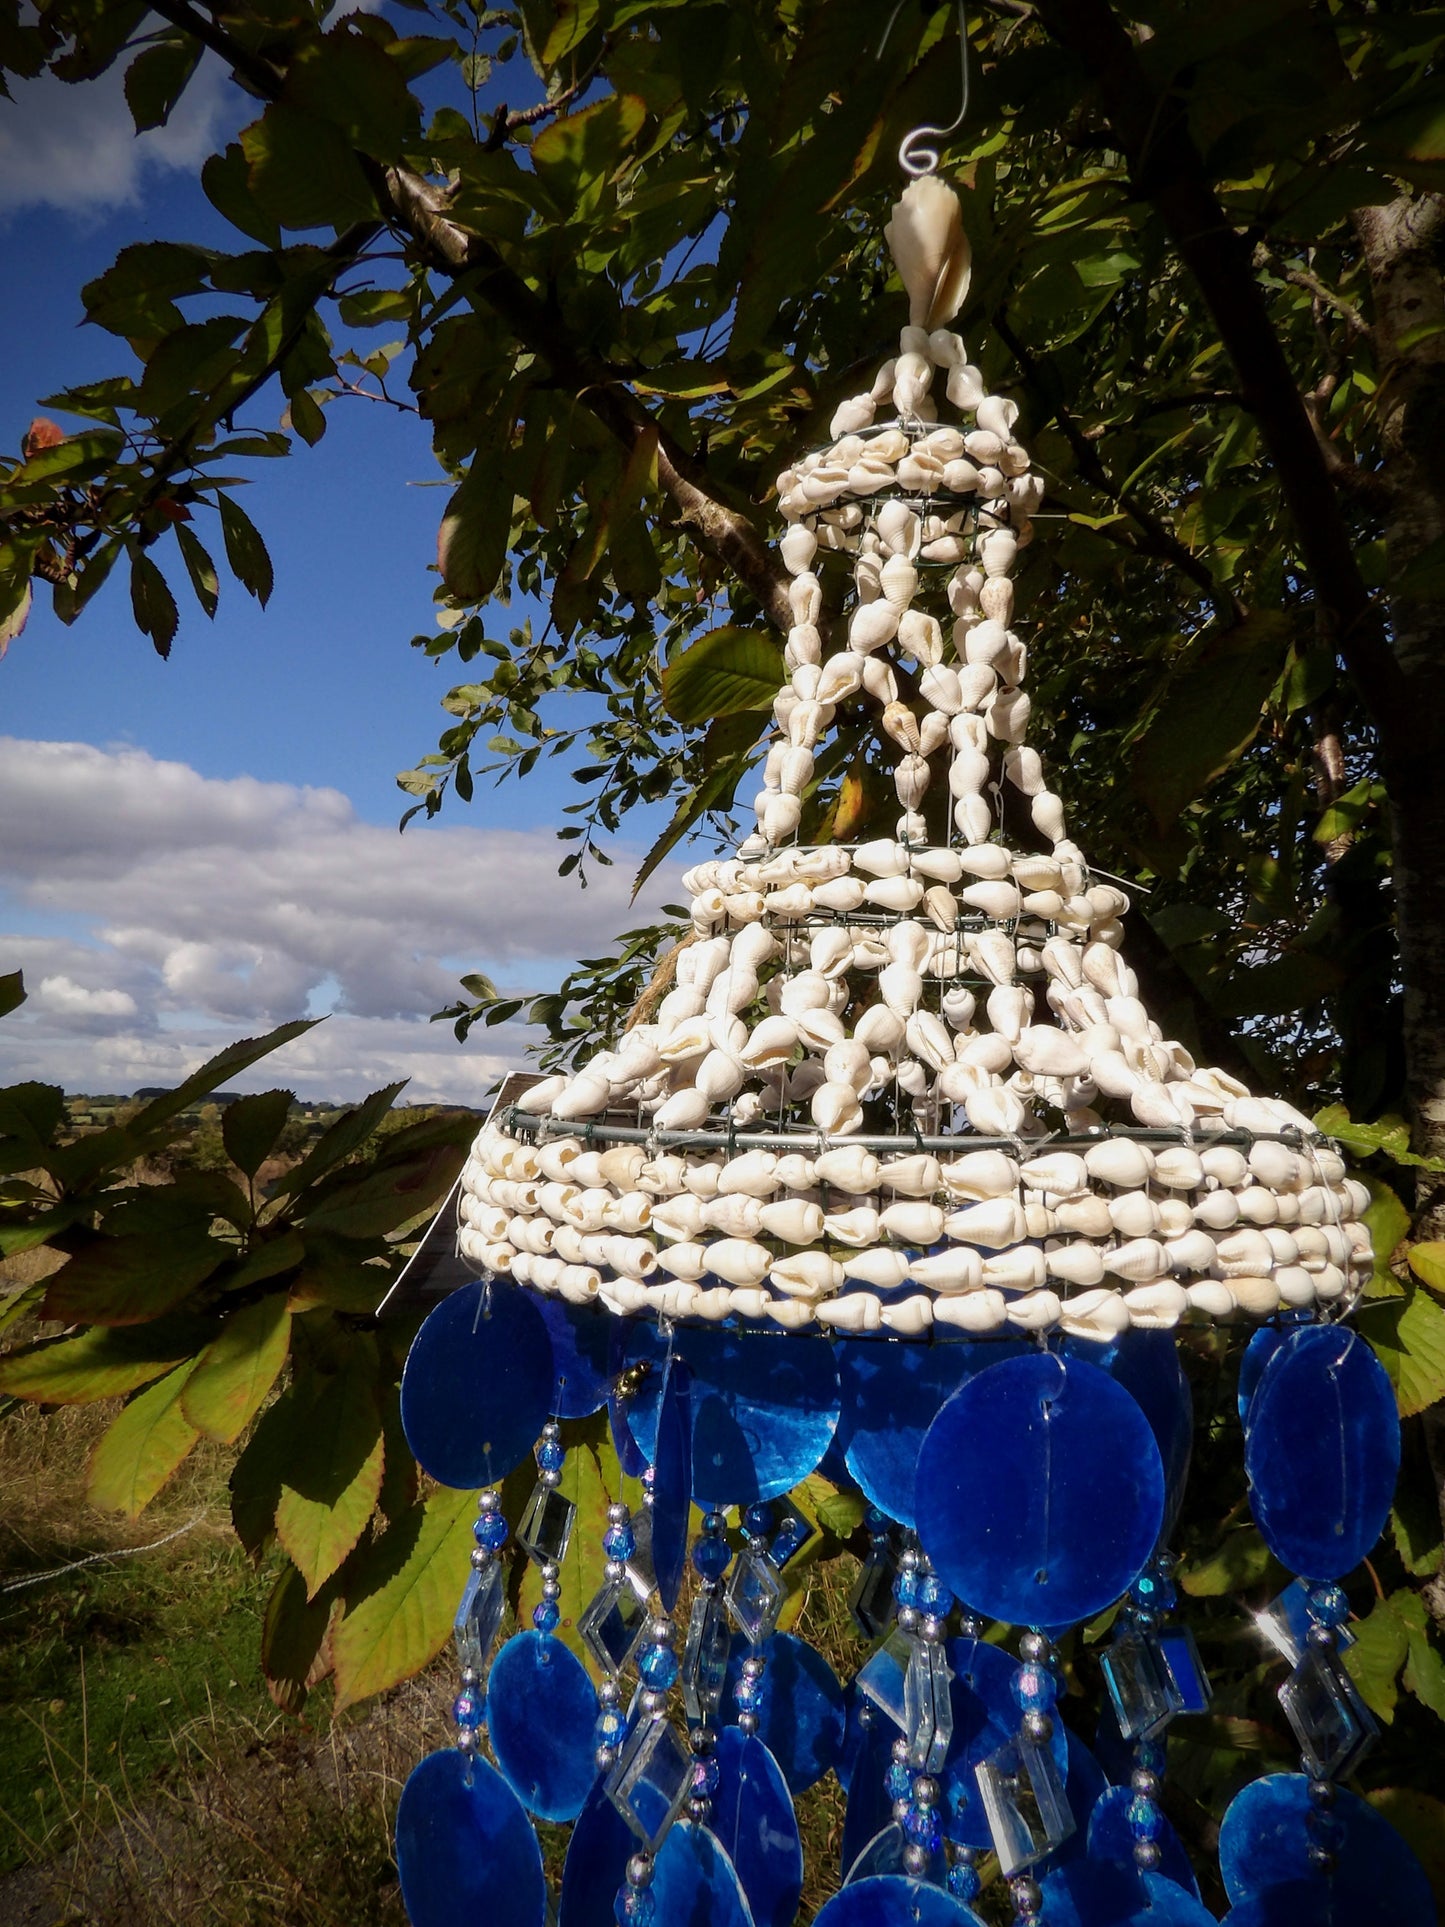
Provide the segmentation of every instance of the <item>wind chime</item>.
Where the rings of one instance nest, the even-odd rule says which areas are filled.
[[[1210,1689],[1176,1605],[1168,1543],[1188,1465],[1193,1421],[1174,1328],[1215,1319],[1252,1332],[1241,1375],[1245,1470],[1258,1529],[1297,1580],[1262,1620],[1289,1667],[1279,1695],[1303,1764],[1247,1785],[1224,1815],[1219,1851],[1231,1927],[1403,1927],[1433,1919],[1428,1885],[1403,1840],[1341,1782],[1370,1745],[1374,1724],[1339,1656],[1349,1637],[1341,1581],[1370,1549],[1388,1517],[1400,1452],[1394,1396],[1374,1353],[1342,1321],[1371,1271],[1365,1191],[1306,1117],[1195,1061],[1150,1018],[1123,952],[1126,893],[1090,870],[1027,735],[1029,704],[1011,571],[1042,497],[1009,400],[988,394],[951,323],[968,288],[969,254],[955,194],[926,172],[906,188],[885,233],[911,304],[899,351],[778,483],[793,620],[753,831],[734,855],[688,873],[693,931],[657,1012],[570,1075],[544,1078],[487,1122],[460,1182],[458,1249],[481,1278],[444,1298],[419,1330],[402,1382],[403,1420],[418,1462],[445,1485],[481,1489],[471,1569],[457,1614],[456,1743],[417,1766],[399,1804],[397,1858],[412,1927],[540,1927],[553,1916],[534,1821],[572,1824],[556,1913],[561,1927],[791,1927],[804,1871],[793,1797],[831,1770],[848,1793],[839,1882],[818,1927],[973,1927],[987,1855],[997,1856],[1016,1927],[1198,1927],[1213,1920],[1159,1799],[1170,1720],[1207,1707]],[[850,1681],[777,1621],[812,1523],[787,1495],[816,1468],[866,1497],[867,1550],[851,1603],[861,1642]],[[796,842],[817,753],[842,705],[873,706],[901,811],[892,833],[852,848]],[[601,1547],[576,1547],[559,1424],[604,1408],[638,1506],[613,1498]],[[1093,1749],[1057,1717],[1059,1638],[1117,1604]],[[577,1625],[587,1664],[558,1636],[561,1567],[586,1555],[599,1582]],[[502,1642],[509,1542],[540,1570],[533,1623]],[[498,1488],[535,1447],[537,1483],[519,1518],[505,1518]],[[828,652],[821,627],[827,574],[852,578]]]

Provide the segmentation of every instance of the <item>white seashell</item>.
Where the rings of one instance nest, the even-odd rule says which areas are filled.
[[[811,1099],[814,1092],[827,1080],[823,1067],[814,1056],[806,1059],[787,1076],[785,1091],[787,1104],[798,1105]]]
[[[866,887],[862,877],[844,876],[811,886],[813,902],[816,907],[846,915],[860,907],[865,897]]]
[[[862,1122],[862,1107],[858,1094],[851,1085],[825,1082],[813,1093],[810,1108],[812,1118],[820,1131],[826,1134],[846,1134],[858,1129]]]
[[[935,1245],[944,1233],[944,1216],[935,1204],[926,1204],[918,1199],[908,1199],[897,1204],[890,1204],[879,1212],[879,1226],[902,1245]]]
[[[1070,1078],[1084,1075],[1089,1065],[1088,1055],[1077,1039],[1049,1025],[1027,1025],[1021,1032],[1014,1045],[1014,1055],[1020,1067],[1032,1074],[1045,1077]]]
[[[911,1053],[935,1072],[954,1061],[954,1047],[947,1027],[940,1018],[925,1010],[917,1010],[906,1019],[905,1041]]]
[[[1025,1185],[1037,1191],[1051,1193],[1060,1199],[1080,1195],[1088,1189],[1088,1171],[1081,1156],[1067,1152],[1052,1152],[1029,1160],[1020,1167],[1020,1175]]]
[[[899,1091],[916,1100],[921,1100],[928,1095],[930,1083],[928,1069],[917,1060],[906,1058],[894,1070],[893,1080]]]
[[[1005,441],[1009,438],[1018,419],[1018,404],[1011,400],[990,394],[976,406],[976,419],[979,429],[992,434]]]
[[[879,971],[879,990],[885,1004],[905,1019],[917,1008],[922,994],[922,979],[918,970],[910,964],[896,959]]]
[[[969,1246],[953,1245],[938,1251],[926,1253],[910,1261],[909,1274],[912,1281],[939,1293],[952,1294],[978,1290],[984,1282],[983,1260],[979,1251]]]
[[[959,902],[943,883],[935,883],[924,892],[923,904],[929,919],[941,930],[947,932],[956,928],[959,912]]]
[[[825,1056],[823,1067],[827,1081],[848,1085],[861,1094],[873,1080],[869,1047],[855,1037],[831,1045]]]
[[[838,1330],[853,1333],[875,1332],[881,1324],[881,1305],[879,1299],[870,1292],[848,1292],[842,1296],[819,1304],[815,1314],[818,1320]]]
[[[980,1135],[1014,1137],[1021,1133],[1029,1121],[1030,1113],[1020,1097],[1013,1091],[997,1086],[990,1086],[968,1093],[963,1100],[963,1107],[970,1124]]]
[[[934,616],[916,608],[907,608],[900,616],[897,638],[898,648],[925,666],[940,664],[943,652],[943,639],[940,625]]]
[[[1157,1205],[1147,1195],[1136,1192],[1127,1192],[1110,1199],[1108,1205],[1111,1222],[1120,1235],[1127,1239],[1150,1237],[1161,1229],[1161,1219]]]
[[[876,1243],[881,1234],[877,1210],[872,1207],[860,1205],[843,1212],[825,1214],[823,1222],[825,1236],[853,1248],[862,1248]]]
[[[761,1203],[757,1198],[739,1194],[713,1197],[702,1206],[703,1223],[705,1228],[721,1233],[726,1237],[751,1239],[761,1230]]]
[[[1006,920],[1017,917],[1020,907],[1020,892],[1013,883],[1000,880],[975,882],[963,888],[960,894],[964,903],[992,918]]]
[[[970,960],[985,978],[994,985],[1006,985],[1013,981],[1016,959],[1015,946],[1003,932],[986,930],[978,933],[970,932],[966,938],[966,947]]]
[[[1186,1119],[1181,1112],[1175,1091],[1156,1083],[1141,1083],[1130,1096],[1129,1102],[1135,1118],[1143,1125],[1153,1128],[1168,1128],[1188,1123],[1192,1119]]]
[[[793,1021],[779,1014],[763,1019],[751,1033],[740,1055],[744,1063],[755,1068],[763,1068],[788,1062],[797,1046],[798,1036]]]
[[[1132,1239],[1105,1254],[1105,1263],[1110,1274],[1135,1282],[1148,1283],[1163,1277],[1169,1269],[1168,1257],[1161,1242],[1151,1238],[1142,1237]]]
[[[880,878],[897,877],[906,874],[909,868],[909,854],[892,839],[878,839],[859,846],[853,853],[853,868],[871,877]]]
[[[706,1017],[699,1015],[678,1023],[664,1032],[658,1053],[664,1062],[670,1065],[677,1065],[701,1058],[712,1048],[712,1040]]]
[[[567,1086],[568,1080],[565,1075],[554,1075],[542,1078],[523,1093],[517,1101],[518,1108],[530,1115],[541,1115],[551,1110],[554,1101]]]
[[[984,1200],[1011,1196],[1017,1189],[1019,1181],[1019,1167],[1000,1151],[982,1151],[967,1154],[942,1166],[941,1175],[944,1186],[955,1197]]]
[[[1266,1238],[1258,1229],[1246,1226],[1227,1232],[1217,1240],[1217,1260],[1224,1276],[1266,1273],[1273,1267],[1273,1256]]]
[[[955,825],[966,842],[976,844],[985,840],[993,829],[993,811],[983,795],[958,798],[953,813]]]
[[[696,1239],[704,1227],[704,1203],[691,1194],[683,1192],[674,1197],[655,1202],[652,1214],[652,1227],[656,1233],[672,1241],[688,1241]]]
[[[987,1017],[994,1031],[1014,1045],[1021,1036],[1033,1008],[1032,992],[1020,985],[997,985],[990,991],[986,1003]]]
[[[605,1109],[610,1097],[610,1083],[606,1077],[584,1071],[570,1080],[565,1088],[551,1102],[551,1115],[562,1119],[594,1117]]]
[[[924,1294],[913,1294],[904,1300],[884,1305],[881,1312],[882,1323],[889,1329],[907,1337],[916,1337],[932,1327],[933,1319],[933,1300]]]
[[[1198,1223],[1212,1230],[1223,1231],[1233,1226],[1239,1222],[1238,1204],[1234,1195],[1226,1190],[1220,1190],[1203,1196],[1195,1205],[1194,1216]]]
[[[900,417],[911,418],[918,415],[932,382],[933,370],[931,363],[925,356],[906,351],[896,359],[893,395],[894,405]]]
[[[1155,1156],[1155,1181],[1166,1187],[1179,1190],[1196,1189],[1204,1180],[1204,1171],[1200,1156],[1188,1147],[1181,1144],[1162,1148]]]
[[[855,1025],[854,1038],[872,1055],[890,1053],[898,1048],[904,1038],[905,1020],[899,1013],[885,1004],[876,1004],[864,1011]]]
[[[1055,1208],[1056,1225],[1059,1230],[1089,1238],[1107,1238],[1113,1229],[1107,1204],[1102,1198],[1091,1195],[1059,1202]]]
[[[1134,1327],[1142,1329],[1173,1329],[1189,1308],[1189,1297],[1184,1288],[1172,1282],[1147,1283],[1124,1294],[1123,1301]]]
[[[793,1019],[799,1041],[809,1050],[826,1051],[831,1045],[843,1041],[845,1034],[842,1020],[830,1009],[812,1009],[801,1012]]]
[[[899,875],[879,878],[867,885],[865,899],[881,908],[905,915],[919,905],[924,895],[924,884],[912,876]]]
[[[925,799],[931,780],[931,774],[926,757],[913,752],[901,760],[894,773],[895,790],[900,803],[907,810],[917,810]]]
[[[792,1297],[812,1302],[840,1291],[845,1283],[843,1266],[823,1252],[814,1250],[788,1254],[773,1264],[769,1273],[769,1282],[775,1289]]]
[[[1037,1245],[1025,1244],[985,1257],[982,1264],[983,1279],[986,1286],[1012,1291],[1036,1291],[1044,1285],[1046,1274],[1044,1254]],[[1059,1313],[1054,1309],[1050,1321],[1055,1322]]]
[[[853,1196],[873,1193],[878,1187],[881,1167],[875,1155],[860,1146],[844,1146],[826,1151],[813,1160],[814,1176],[817,1184],[831,1186]]]
[[[1007,1322],[1023,1330],[1038,1332],[1051,1330],[1057,1326],[1062,1312],[1062,1304],[1057,1294],[1041,1289],[1007,1300]]]
[[[683,1131],[698,1128],[706,1119],[711,1107],[709,1098],[695,1087],[688,1087],[677,1091],[664,1100],[653,1115],[653,1121],[658,1130]]]
[[[789,527],[779,542],[779,551],[786,568],[795,575],[809,568],[817,550],[817,538],[810,529],[800,523]],[[845,403],[842,408],[847,409],[851,404]],[[869,413],[870,419],[872,411],[870,406]],[[835,429],[834,433],[842,432]]]
[[[907,1253],[895,1247],[875,1246],[844,1254],[840,1261],[845,1274],[879,1290],[894,1290],[909,1277],[910,1264]]]
[[[1001,1249],[1017,1243],[1027,1234],[1023,1209],[1015,1197],[997,1195],[951,1213],[943,1223],[947,1236],[963,1244],[979,1246],[986,1249]]]
[[[821,1206],[813,1201],[795,1197],[790,1197],[760,1205],[759,1216],[760,1228],[769,1235],[793,1245],[809,1245],[817,1243],[824,1235],[825,1221]]]
[[[752,1149],[729,1160],[719,1170],[717,1187],[719,1195],[743,1194],[758,1198],[770,1196],[780,1186],[776,1171],[777,1160],[774,1153],[761,1149]]]
[[[706,1270],[729,1284],[744,1287],[757,1286],[767,1274],[773,1262],[773,1254],[756,1241],[743,1239],[725,1239],[711,1242],[706,1248]]]
[[[830,981],[820,973],[810,969],[791,979],[784,981],[781,988],[779,1001],[781,1014],[794,1018],[804,1011],[828,1007],[830,1003]]]
[[[1248,1156],[1249,1167],[1260,1184],[1276,1190],[1298,1190],[1302,1187],[1308,1166],[1304,1160],[1286,1146],[1276,1141],[1260,1140],[1252,1146]]]
[[[1060,1327],[1067,1335],[1102,1341],[1108,1341],[1121,1335],[1131,1325],[1130,1313],[1119,1294],[1111,1289],[1086,1291],[1065,1300],[1061,1308]]]
[[[1165,1249],[1172,1269],[1185,1272],[1212,1270],[1216,1257],[1214,1241],[1205,1230],[1193,1229],[1165,1239]]]
[[[1044,1255],[1046,1268],[1050,1276],[1056,1277],[1067,1283],[1082,1287],[1095,1287],[1103,1280],[1105,1269],[1103,1256],[1097,1246],[1091,1243],[1076,1241],[1047,1248]]]
[[[1004,764],[1005,772],[1012,784],[1030,799],[1044,792],[1045,784],[1041,761],[1037,751],[1025,746],[1013,746],[1005,753]]]
[[[651,1275],[658,1267],[659,1255],[655,1247],[647,1240],[614,1235],[605,1238],[603,1242],[606,1262],[618,1276],[641,1279]]]
[[[1221,1319],[1230,1317],[1237,1308],[1235,1299],[1229,1286],[1221,1282],[1209,1280],[1198,1280],[1185,1287],[1189,1307],[1213,1318]]]
[[[767,793],[757,807],[758,828],[770,844],[776,846],[784,842],[796,833],[801,817],[801,800],[799,796],[780,793]]]

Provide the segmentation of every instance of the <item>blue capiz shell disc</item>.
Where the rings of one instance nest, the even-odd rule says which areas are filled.
[[[1135,1797],[1131,1786],[1109,1787],[1094,1805],[1088,1826],[1087,1858],[1098,1861],[1112,1861],[1129,1868],[1133,1867],[1134,1836],[1128,1820],[1128,1810]],[[1174,1828],[1165,1815],[1159,1814],[1156,1841],[1162,1853],[1156,1871],[1199,1899],[1198,1882],[1185,1850]]]
[[[676,1357],[666,1364],[657,1415],[653,1456],[652,1556],[659,1594],[666,1613],[673,1612],[686,1565],[691,1483],[690,1396],[688,1367]]]
[[[718,1736],[716,1755],[719,1775],[708,1826],[728,1855],[749,1904],[756,1927],[792,1927],[801,1898],[804,1867],[802,1847],[790,1792],[777,1762],[761,1740],[729,1725]]]
[[[867,1877],[846,1887],[825,1904],[815,1918],[814,1927],[984,1927],[977,1914],[942,1889],[898,1875]]]
[[[599,1708],[597,1693],[580,1661],[558,1638],[532,1629],[517,1633],[503,1645],[492,1664],[487,1683],[487,1721],[496,1758],[509,1784],[532,1814],[549,1822],[572,1821],[580,1814],[596,1775],[594,1730]]]
[[[1254,1520],[1271,1551],[1291,1571],[1311,1580],[1334,1581],[1349,1573],[1375,1545],[1389,1516],[1399,1470],[1400,1434],[1397,1402],[1388,1375],[1367,1341],[1342,1325],[1318,1325],[1290,1333],[1268,1358],[1250,1405],[1245,1443],[1245,1463]]]
[[[553,1351],[548,1329],[533,1299],[517,1287],[486,1281],[454,1291],[429,1313],[411,1346],[403,1372],[400,1399],[403,1428],[412,1453],[423,1469],[441,1484],[461,1490],[497,1484],[527,1457],[550,1413],[553,1385]]]
[[[533,1299],[548,1329],[553,1351],[553,1388],[548,1415],[560,1420],[591,1416],[606,1403],[612,1375],[608,1367],[612,1320],[601,1306],[575,1306],[558,1297],[537,1296]]]
[[[939,1773],[945,1834],[957,1844],[986,1850],[993,1845],[975,1773],[976,1765],[1012,1740],[1018,1728],[1019,1711],[1011,1689],[1018,1662],[1004,1649],[976,1638],[955,1637],[947,1642],[946,1651],[953,1678],[949,1687],[954,1727],[947,1758]],[[1068,1736],[1062,1720],[1055,1720],[1050,1750],[1062,1777],[1068,1770]]]
[[[602,1779],[597,1780],[573,1828],[564,1863],[558,1913],[558,1927],[615,1927],[614,1899],[624,1880],[627,1863],[638,1841],[605,1791]]]
[[[1234,1907],[1279,1887],[1314,1891],[1316,1904],[1295,1919],[1352,1927],[1430,1927],[1436,1914],[1429,1881],[1417,1857],[1402,1837],[1377,1811],[1344,1788],[1337,1788],[1330,1812],[1343,1825],[1333,1873],[1327,1882],[1311,1872],[1308,1857],[1309,1780],[1302,1774],[1273,1774],[1250,1783],[1234,1798],[1221,1823],[1219,1854],[1224,1887]],[[1258,1917],[1272,1927],[1276,1915],[1266,1911]],[[1323,1904],[1327,1897],[1334,1915]]]
[[[656,1902],[656,1927],[756,1927],[738,1876],[723,1846],[708,1829],[681,1818],[670,1829],[657,1854],[651,1891]]]
[[[778,1633],[766,1645],[767,1663],[755,1708],[758,1719],[757,1733],[777,1762],[794,1797],[812,1786],[841,1761],[846,1717],[844,1690],[824,1655],[794,1634]],[[734,1636],[730,1649],[724,1700],[724,1719],[737,1716],[735,1695],[744,1662],[753,1649],[741,1634]]]
[[[403,1901],[411,1927],[456,1927],[461,1920],[485,1920],[489,1927],[542,1927],[548,1903],[537,1836],[514,1792],[487,1762],[475,1758],[470,1766],[454,1748],[428,1755],[413,1769],[401,1794],[396,1821],[396,1854]]]
[[[1160,1535],[1166,1538],[1172,1533],[1184,1495],[1193,1445],[1194,1423],[1192,1392],[1181,1366],[1175,1332],[1168,1330],[1129,1329],[1105,1344],[1073,1337],[1066,1338],[1061,1348],[1066,1356],[1097,1366],[1133,1397],[1148,1420],[1160,1452],[1165,1484],[1165,1515]]]
[[[1215,1918],[1194,1895],[1160,1874],[1141,1874],[1112,1863],[1084,1859],[1057,1868],[1040,1879],[1044,1902],[1041,1919],[1049,1927],[1216,1927]],[[1301,1919],[1296,1927],[1314,1927],[1314,1923]]]
[[[917,1528],[924,1551],[948,1586],[976,1612],[1012,1623],[1060,1631],[1107,1608],[1128,1588],[1156,1548],[1164,1511],[1164,1471],[1153,1431],[1136,1401],[1101,1370],[1079,1361],[1044,1353],[1000,1363],[972,1377],[945,1404],[925,1437],[918,1472]]]

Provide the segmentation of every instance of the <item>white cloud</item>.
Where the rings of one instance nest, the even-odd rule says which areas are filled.
[[[11,84],[13,100],[0,102],[0,218],[36,205],[87,215],[139,202],[149,170],[195,172],[217,143],[219,122],[248,106],[244,119],[254,118],[255,107],[234,90],[221,63],[209,54],[201,63],[166,126],[138,135],[124,95],[124,58],[96,80],[68,85],[48,74]]]
[[[477,1102],[499,1069],[522,1062],[526,1036],[518,1025],[478,1031],[465,1049],[429,1014],[457,997],[460,971],[479,969],[518,994],[553,988],[576,955],[604,953],[610,939],[676,893],[675,872],[651,886],[639,906],[630,905],[627,851],[585,891],[555,873],[560,850],[553,834],[461,824],[397,831],[361,822],[340,792],[239,778],[218,780],[136,749],[0,737],[0,882],[12,904],[9,936],[0,927],[0,969],[23,968],[32,1001],[0,1026],[0,1078],[44,1077],[78,1090],[119,1090],[174,1081],[236,1035],[257,1033],[311,1010],[334,1008],[336,1015],[251,1074],[252,1088],[281,1080],[313,1096],[350,1097],[409,1073],[415,1096]]]

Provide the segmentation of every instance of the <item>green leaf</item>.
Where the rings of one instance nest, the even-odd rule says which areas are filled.
[[[288,1022],[259,1038],[238,1040],[213,1056],[173,1090],[150,1101],[133,1119],[129,1128],[137,1136],[144,1135],[226,1084],[257,1061],[313,1028],[320,1019],[301,1019]]]
[[[215,565],[210,555],[190,529],[184,523],[176,523],[175,528],[176,539],[194,591],[204,613],[210,618],[214,618],[219,602],[219,581]]]
[[[348,1158],[366,1142],[393,1108],[396,1098],[405,1087],[405,1079],[372,1092],[360,1105],[344,1113],[331,1123],[297,1166],[283,1177],[277,1188],[279,1192],[297,1193]]]
[[[1190,1561],[1179,1570],[1179,1583],[1186,1592],[1195,1597],[1216,1597],[1249,1589],[1259,1584],[1273,1568],[1279,1570],[1257,1529],[1251,1525],[1231,1530],[1219,1548],[1210,1556],[1197,1562]]]
[[[615,94],[575,113],[559,116],[537,136],[531,147],[531,161],[537,175],[564,216],[574,213],[590,188],[610,178],[620,165],[625,151],[632,146],[646,119],[646,104],[634,94]]]
[[[322,1231],[349,1238],[385,1237],[429,1209],[452,1187],[464,1164],[470,1139],[475,1135],[475,1119],[469,1116],[453,1122],[442,1142],[422,1144],[405,1157],[388,1154],[386,1161],[348,1183],[327,1187],[324,1195],[306,1210],[306,1232]]]
[[[286,1124],[294,1098],[292,1091],[273,1089],[236,1099],[226,1107],[221,1122],[223,1144],[232,1163],[248,1177],[254,1177],[276,1144]]]
[[[505,472],[490,455],[479,450],[448,504],[438,534],[437,564],[446,587],[457,600],[467,603],[484,600],[494,589],[506,556],[512,513],[512,491]]]
[[[305,1578],[309,1598],[338,1568],[357,1542],[375,1507],[382,1483],[384,1445],[371,1362],[357,1359],[330,1377],[293,1429],[292,1446],[282,1478],[274,1525],[280,1542]]]
[[[86,1494],[93,1505],[137,1516],[178,1468],[200,1435],[184,1416],[180,1400],[193,1364],[188,1361],[130,1400],[99,1441],[90,1461]]]
[[[229,1483],[232,1524],[240,1542],[253,1560],[259,1560],[275,1531],[275,1515],[280,1499],[282,1478],[291,1459],[297,1427],[298,1399],[290,1388],[263,1412],[249,1441],[233,1467]]]
[[[240,141],[248,166],[248,184],[259,210],[285,228],[302,230],[324,227],[341,228],[377,218],[376,204],[361,163],[341,128],[283,103],[272,103],[260,119],[242,131]]]
[[[232,571],[245,589],[264,607],[269,599],[274,585],[274,574],[268,551],[259,532],[246,514],[228,494],[222,493],[217,499],[227,557]]]
[[[1409,1267],[1416,1277],[1436,1292],[1445,1293],[1445,1241],[1426,1241],[1409,1246],[1406,1254]]]
[[[1352,1627],[1357,1639],[1344,1653],[1345,1665],[1372,1711],[1386,1724],[1393,1720],[1398,1695],[1397,1678],[1407,1656],[1409,1632],[1393,1598],[1378,1600],[1369,1616]]]
[[[661,677],[664,708],[673,719],[684,724],[699,724],[728,714],[770,710],[782,672],[782,654],[773,640],[759,631],[725,625],[708,632],[667,664]]]
[[[166,124],[172,110],[196,68],[203,50],[201,42],[189,35],[161,41],[144,50],[127,68],[124,84],[126,98],[138,134]]]
[[[39,1341],[0,1357],[0,1394],[45,1404],[82,1405],[125,1394],[153,1381],[196,1353],[214,1330],[214,1324],[188,1319],[158,1321],[144,1326],[121,1328],[96,1327],[73,1335]]]
[[[1404,1686],[1441,1720],[1445,1722],[1445,1660],[1432,1642],[1429,1632],[1423,1624],[1411,1627],[1408,1640],[1408,1655],[1402,1676]]]
[[[24,1003],[26,999],[22,972],[18,970],[10,973],[0,973],[0,1017],[10,1014]]]
[[[319,40],[301,46],[286,76],[286,103],[340,130],[348,145],[384,163],[399,161],[403,145],[416,126],[417,112],[401,72],[381,47],[342,24]]]
[[[1180,812],[1245,751],[1259,729],[1266,700],[1279,677],[1289,638],[1289,623],[1275,611],[1256,612],[1231,630],[1215,629],[1169,680],[1132,757],[1132,783],[1161,829],[1169,829]]]
[[[439,1489],[389,1529],[347,1585],[347,1610],[333,1638],[337,1710],[384,1690],[418,1672],[446,1643],[468,1567],[475,1493]]]
[[[121,1327],[146,1322],[177,1306],[214,1272],[228,1254],[224,1244],[195,1233],[170,1235],[142,1234],[101,1238],[86,1246],[48,1280],[44,1316],[61,1322]]]
[[[1355,1122],[1343,1105],[1336,1104],[1320,1109],[1313,1120],[1321,1130],[1338,1141],[1344,1148],[1361,1158],[1380,1152],[1400,1165],[1445,1171],[1445,1160],[1423,1158],[1409,1149],[1409,1127],[1403,1119],[1393,1114],[1387,1114],[1370,1123]]]
[[[1445,1801],[1412,1787],[1375,1788],[1365,1795],[1367,1801],[1409,1844],[1425,1869],[1438,1903],[1445,1894]]]
[[[44,1295],[44,1281],[40,1280],[29,1286],[10,1291],[0,1298],[0,1336],[22,1319],[38,1311]]]
[[[1394,1191],[1380,1180],[1367,1176],[1364,1181],[1371,1194],[1371,1201],[1364,1214],[1364,1221],[1370,1233],[1374,1258],[1374,1272],[1367,1292],[1370,1297],[1395,1297],[1400,1295],[1402,1286],[1390,1267],[1392,1256],[1409,1231],[1409,1215]]]
[[[1362,1309],[1362,1327],[1394,1382],[1401,1417],[1409,1417],[1423,1411],[1445,1395],[1445,1310],[1411,1281],[1400,1298],[1369,1301]]]
[[[182,1404],[186,1418],[203,1434],[226,1445],[235,1441],[252,1421],[278,1377],[289,1351],[291,1319],[283,1293],[272,1293],[233,1312],[214,1341],[201,1356],[185,1388]]]
[[[262,1624],[261,1661],[268,1689],[279,1707],[294,1718],[300,1715],[309,1691],[330,1667],[325,1652],[326,1637],[336,1600],[336,1590],[328,1584],[313,1598],[308,1598],[304,1579],[294,1565],[287,1563],[269,1596]]]
[[[160,570],[148,555],[136,550],[131,557],[130,588],[132,607],[137,627],[150,638],[158,654],[167,658],[178,627],[178,612],[174,598]]]

